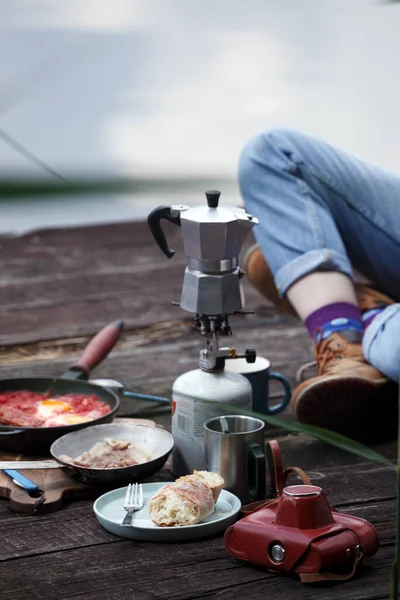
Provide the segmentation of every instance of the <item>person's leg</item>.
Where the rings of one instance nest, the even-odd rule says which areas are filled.
[[[393,297],[400,298],[400,177],[365,163],[330,146],[322,141],[297,132],[282,130],[275,130],[258,135],[249,142],[242,152],[239,165],[239,184],[247,210],[260,219],[260,224],[253,230],[273,272],[280,294],[284,296],[291,285],[302,276],[317,270],[337,271],[352,277],[354,267]]]
[[[357,307],[357,300],[354,285],[352,281],[348,276],[336,271],[315,271],[304,276],[292,284],[287,291],[287,297],[296,310],[299,317],[304,321],[313,313],[319,309],[330,304],[339,303],[348,303]]]
[[[259,136],[250,142],[242,153],[239,172],[241,190],[247,210],[259,218],[260,224],[255,230],[255,234],[272,270],[281,297],[287,297],[301,318],[307,323],[318,324],[327,314],[333,316],[330,323],[338,323],[337,316],[345,317],[355,331],[359,329],[359,318],[355,310],[357,302],[352,281],[352,265],[389,292],[397,294],[400,289],[400,232],[396,230],[396,215],[400,213],[400,178],[366,164],[331,147],[323,142],[296,132],[286,131],[273,131]],[[365,382],[367,382],[372,402],[377,398],[377,381],[387,388],[387,381],[367,365],[361,366],[366,377],[361,377],[360,365],[346,360],[342,366],[342,381],[336,387],[336,394],[355,396],[366,395]],[[322,391],[327,397],[326,382],[324,386],[314,385],[299,391],[304,420],[320,422],[315,409]],[[342,418],[342,401],[336,400],[335,407],[337,414],[326,415],[333,428],[339,428],[332,421]],[[392,346],[400,340],[390,339],[390,329],[383,340],[382,331],[379,338],[381,345]],[[348,355],[354,358],[356,345],[342,341]],[[347,420],[353,428],[360,406],[353,401],[354,415]],[[369,360],[375,361],[373,347],[379,336],[374,336],[369,353]],[[362,347],[358,345],[358,363],[363,362]],[[324,350],[332,355],[332,349],[327,342]],[[343,374],[346,364],[349,369],[344,383]]]
[[[395,381],[399,382],[400,368],[400,304],[396,303],[386,308],[382,313],[377,315],[365,331],[362,344],[364,356],[369,363],[373,365],[388,377]]]

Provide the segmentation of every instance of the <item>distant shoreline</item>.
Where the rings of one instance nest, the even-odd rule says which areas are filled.
[[[144,220],[154,208],[161,205],[184,204],[191,206],[200,205],[205,202],[204,192],[208,189],[214,188],[221,190],[221,205],[240,206],[242,202],[236,181],[220,181],[216,178],[213,185],[208,181],[193,181],[192,187],[188,184],[183,188],[169,189],[164,193],[161,187],[156,191],[151,191],[130,193],[79,195],[69,196],[65,194],[57,196],[25,196],[10,198],[0,198],[0,235],[20,235],[37,229],[69,227]]]

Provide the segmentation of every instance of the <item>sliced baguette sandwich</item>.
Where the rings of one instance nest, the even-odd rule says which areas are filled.
[[[200,471],[194,470],[193,474],[181,477],[174,482],[177,483],[183,481],[198,481],[207,485],[211,489],[214,501],[216,503],[225,482],[223,478],[217,473],[206,471]]]
[[[204,471],[196,471],[191,475],[181,477],[173,483],[161,488],[149,502],[149,512],[153,522],[157,525],[163,527],[188,526],[196,524],[214,512],[215,504],[225,480],[217,474]]]

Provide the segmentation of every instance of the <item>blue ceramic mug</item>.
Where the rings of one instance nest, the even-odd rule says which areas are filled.
[[[270,361],[265,358],[257,356],[255,363],[247,363],[245,358],[238,358],[225,361],[225,369],[234,372],[239,373],[246,377],[251,383],[253,399],[252,404],[252,410],[256,412],[272,415],[280,412],[286,408],[290,401],[291,395],[291,389],[290,384],[286,377],[280,373],[271,371],[270,366]],[[269,395],[269,381],[273,379],[278,380],[282,383],[284,390],[284,397],[281,402],[272,406],[269,405],[270,400]]]

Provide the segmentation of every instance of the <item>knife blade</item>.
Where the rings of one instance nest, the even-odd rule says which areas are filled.
[[[57,462],[53,460],[44,460],[42,461],[0,461],[0,470],[13,469],[23,470],[26,469],[49,469],[60,468],[61,465]]]

